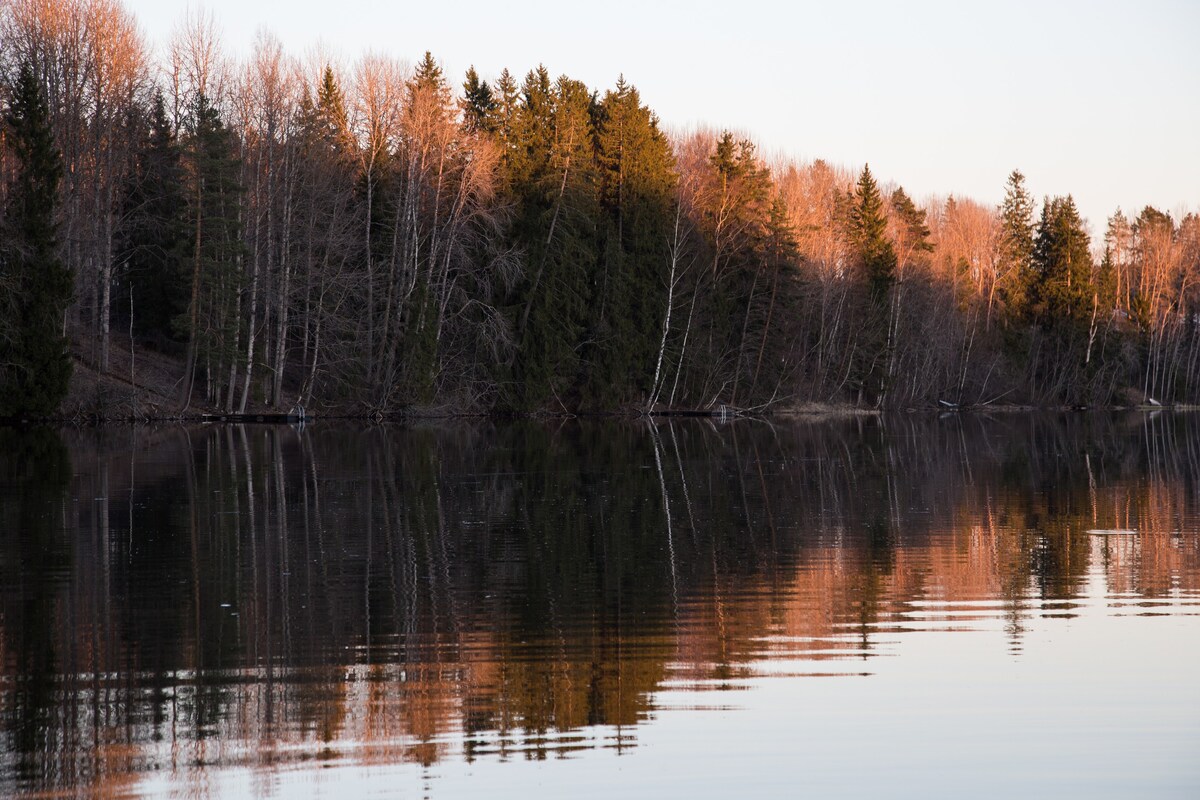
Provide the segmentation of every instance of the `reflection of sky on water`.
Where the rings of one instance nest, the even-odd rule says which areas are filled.
[[[924,420],[759,426],[588,424],[410,429],[207,429],[69,434],[65,450],[41,441],[46,471],[0,462],[0,555],[0,786],[90,794],[479,796],[541,795],[844,796],[1185,796],[1200,787],[1200,687],[1192,677],[1200,646],[1200,541],[1190,421],[1149,432],[1138,422]]]
[[[298,792],[350,796],[386,795],[401,787],[429,786],[432,797],[477,797],[483,785],[490,796],[538,795],[560,797],[662,796],[719,797],[861,796],[869,792],[894,797],[971,796],[1185,797],[1200,783],[1200,765],[1194,757],[1200,696],[1192,662],[1181,654],[1181,642],[1196,642],[1196,620],[1173,615],[1151,619],[1105,614],[1103,591],[1079,606],[1079,615],[1068,621],[1032,617],[1020,656],[1006,652],[999,619],[966,632],[916,631],[896,636],[886,652],[895,657],[871,661],[871,677],[838,675],[801,680],[760,677],[747,682],[751,690],[715,700],[712,691],[664,690],[655,700],[656,711],[636,731],[637,748],[617,758],[617,729],[591,728],[573,740],[581,749],[537,761],[518,752],[503,760],[485,757],[466,765],[456,756],[427,768],[411,764],[357,766],[353,750],[321,771],[304,764],[281,768],[267,779],[256,768],[219,774],[219,794],[257,794],[265,790],[283,798]],[[149,780],[145,789],[172,785]]]

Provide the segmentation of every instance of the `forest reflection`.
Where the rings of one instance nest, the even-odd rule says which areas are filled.
[[[0,789],[122,796],[155,770],[204,795],[204,764],[268,770],[302,760],[432,764],[446,758],[542,758],[594,747],[636,747],[638,728],[669,689],[734,689],[766,676],[868,673],[881,641],[915,630],[995,625],[1015,654],[1030,616],[1071,616],[1097,587],[1107,601],[1152,608],[1156,600],[1200,595],[1199,430],[1189,415],[1018,415],[993,418],[904,416],[813,422],[607,421],[461,422],[400,427],[323,423],[306,428],[255,426],[0,430]]]

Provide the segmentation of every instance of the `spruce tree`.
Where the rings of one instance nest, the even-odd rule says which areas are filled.
[[[1091,359],[1100,302],[1099,289],[1090,251],[1090,242],[1072,198],[1068,196],[1046,199],[1034,240],[1034,275],[1031,309],[1043,342],[1033,362],[1035,391],[1045,397],[1070,404],[1091,402],[1095,388],[1091,382],[1097,366]]]
[[[466,73],[463,89],[463,100],[464,120],[468,131],[490,133],[495,129],[497,104],[489,84],[481,80],[473,65]]]
[[[433,57],[430,51],[426,51],[414,74],[413,84],[418,87],[440,87],[444,85],[442,79],[442,70]]]
[[[1076,327],[1086,324],[1092,313],[1093,289],[1092,285],[1093,269],[1089,239],[1072,197],[1068,196],[1045,201],[1034,244],[1034,262],[1037,278],[1035,294],[1043,327],[1063,330],[1067,324]]]
[[[867,299],[862,318],[853,374],[860,398],[878,402],[886,395],[890,360],[892,313],[891,294],[896,278],[897,258],[893,245],[887,234],[887,217],[882,198],[869,166],[865,166],[854,191],[849,198],[849,234],[866,284]]]
[[[891,205],[898,219],[900,230],[900,236],[903,240],[906,248],[914,253],[923,253],[932,252],[935,248],[929,237],[931,233],[926,221],[926,211],[917,207],[912,200],[902,188],[897,188],[890,199]]]
[[[1001,207],[1001,231],[998,252],[997,272],[1000,277],[998,291],[1006,312],[1007,319],[1013,321],[1028,317],[1034,280],[1033,266],[1034,248],[1034,201],[1025,187],[1025,178],[1020,171],[1013,169],[1006,183],[1005,198]]]
[[[504,69],[497,80],[492,95],[494,99],[493,122],[491,127],[502,144],[502,155],[507,174],[512,172],[514,161],[514,156],[517,145],[516,125],[520,106],[520,90],[516,81],[508,69]]]
[[[586,329],[598,256],[596,228],[599,215],[593,126],[595,98],[584,84],[563,76],[552,84],[545,67],[529,72],[522,88],[522,99],[515,121],[515,139],[510,168],[511,188],[519,208],[513,227],[514,243],[526,256],[526,276],[517,292],[515,311],[519,351],[514,377],[520,390],[512,402],[527,409],[550,403],[558,408],[579,385],[582,343]]]
[[[343,153],[348,157],[353,148],[349,130],[349,124],[344,94],[338,84],[331,66],[327,65],[322,73],[322,80],[318,88],[315,116],[311,132],[316,133],[335,149]]]
[[[173,321],[187,309],[187,285],[186,267],[188,236],[182,153],[167,113],[163,96],[159,91],[154,98],[149,119],[145,125],[133,173],[127,187],[123,205],[126,222],[118,238],[117,252],[132,290],[132,305],[130,311],[135,332],[160,344],[181,336]]]
[[[672,151],[652,112],[640,102],[639,91],[621,78],[614,91],[607,92],[597,109],[596,135],[598,176],[602,218],[599,271],[596,278],[596,296],[591,308],[588,360],[588,396],[592,402],[606,406],[639,399],[648,393],[665,308],[667,251],[673,217],[672,204],[676,180]]]
[[[880,192],[868,166],[864,166],[856,187],[851,210],[851,226],[852,238],[858,253],[873,303],[883,304],[895,279],[897,260],[893,246],[887,235],[887,218]]]
[[[750,398],[757,403],[777,396],[776,389],[785,376],[785,366],[791,343],[787,334],[795,307],[795,291],[794,268],[798,260],[798,246],[796,232],[783,199],[777,196],[771,204],[765,244],[762,257],[769,289],[759,293],[761,307],[762,297],[766,299],[765,315],[761,323],[750,386]]]
[[[734,405],[746,399],[740,393],[754,369],[754,360],[766,306],[764,255],[770,239],[770,222],[773,187],[770,173],[757,157],[753,144],[726,131],[716,142],[703,175],[697,214],[706,252],[701,256],[706,265],[695,289],[700,295],[695,317],[705,331],[703,342],[688,355],[698,384],[725,384],[728,389],[714,399]],[[695,400],[708,404],[715,401],[707,390]]]
[[[54,413],[67,393],[72,366],[64,332],[64,313],[72,297],[73,277],[58,255],[56,215],[58,189],[62,174],[62,158],[53,141],[47,105],[32,68],[27,63],[21,67],[4,122],[4,135],[17,161],[16,177],[9,189],[0,244],[0,417],[24,413],[47,415]]]

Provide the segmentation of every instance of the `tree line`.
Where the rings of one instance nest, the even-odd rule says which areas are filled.
[[[811,402],[887,407],[1004,402],[1057,405],[1195,402],[1200,392],[1196,275],[1200,275],[1200,217],[1145,208],[1132,218],[1117,211],[1094,242],[1070,195],[1036,201],[1014,169],[998,209],[956,196],[918,203],[900,187],[881,183],[869,171],[762,157],[751,141],[725,131],[667,132],[630,82],[600,91],[539,65],[521,77],[506,70],[489,82],[471,68],[459,83],[428,52],[413,68],[372,53],[343,68],[328,60],[291,58],[276,39],[262,33],[246,60],[225,57],[211,17],[188,16],[157,64],[119,0],[6,0],[0,4],[0,193],[0,398],[0,414],[54,411],[66,391],[73,358],[100,374],[139,383],[132,359],[118,370],[112,353],[128,341],[178,358],[177,405],[223,409],[311,407],[378,413],[424,408],[470,411],[576,411],[731,408],[750,411]]]

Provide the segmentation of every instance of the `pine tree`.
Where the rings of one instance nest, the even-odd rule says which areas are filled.
[[[27,63],[21,67],[4,122],[5,135],[17,161],[16,176],[10,188],[0,244],[0,417],[23,413],[52,415],[67,393],[72,365],[63,328],[64,313],[73,293],[73,277],[58,255],[55,215],[62,172],[62,158],[54,143],[47,105],[32,68]]]
[[[344,95],[331,68],[327,66],[317,87],[315,103],[307,90],[301,98],[300,118],[295,138],[298,160],[294,234],[299,258],[300,303],[296,319],[300,329],[299,354],[304,376],[301,392],[302,404],[324,383],[320,368],[352,374],[358,379],[360,365],[348,359],[340,365],[326,364],[330,340],[329,330],[336,316],[330,312],[347,296],[347,282],[336,280],[348,265],[362,263],[359,208],[355,201],[358,169],[356,146],[349,128]]]

